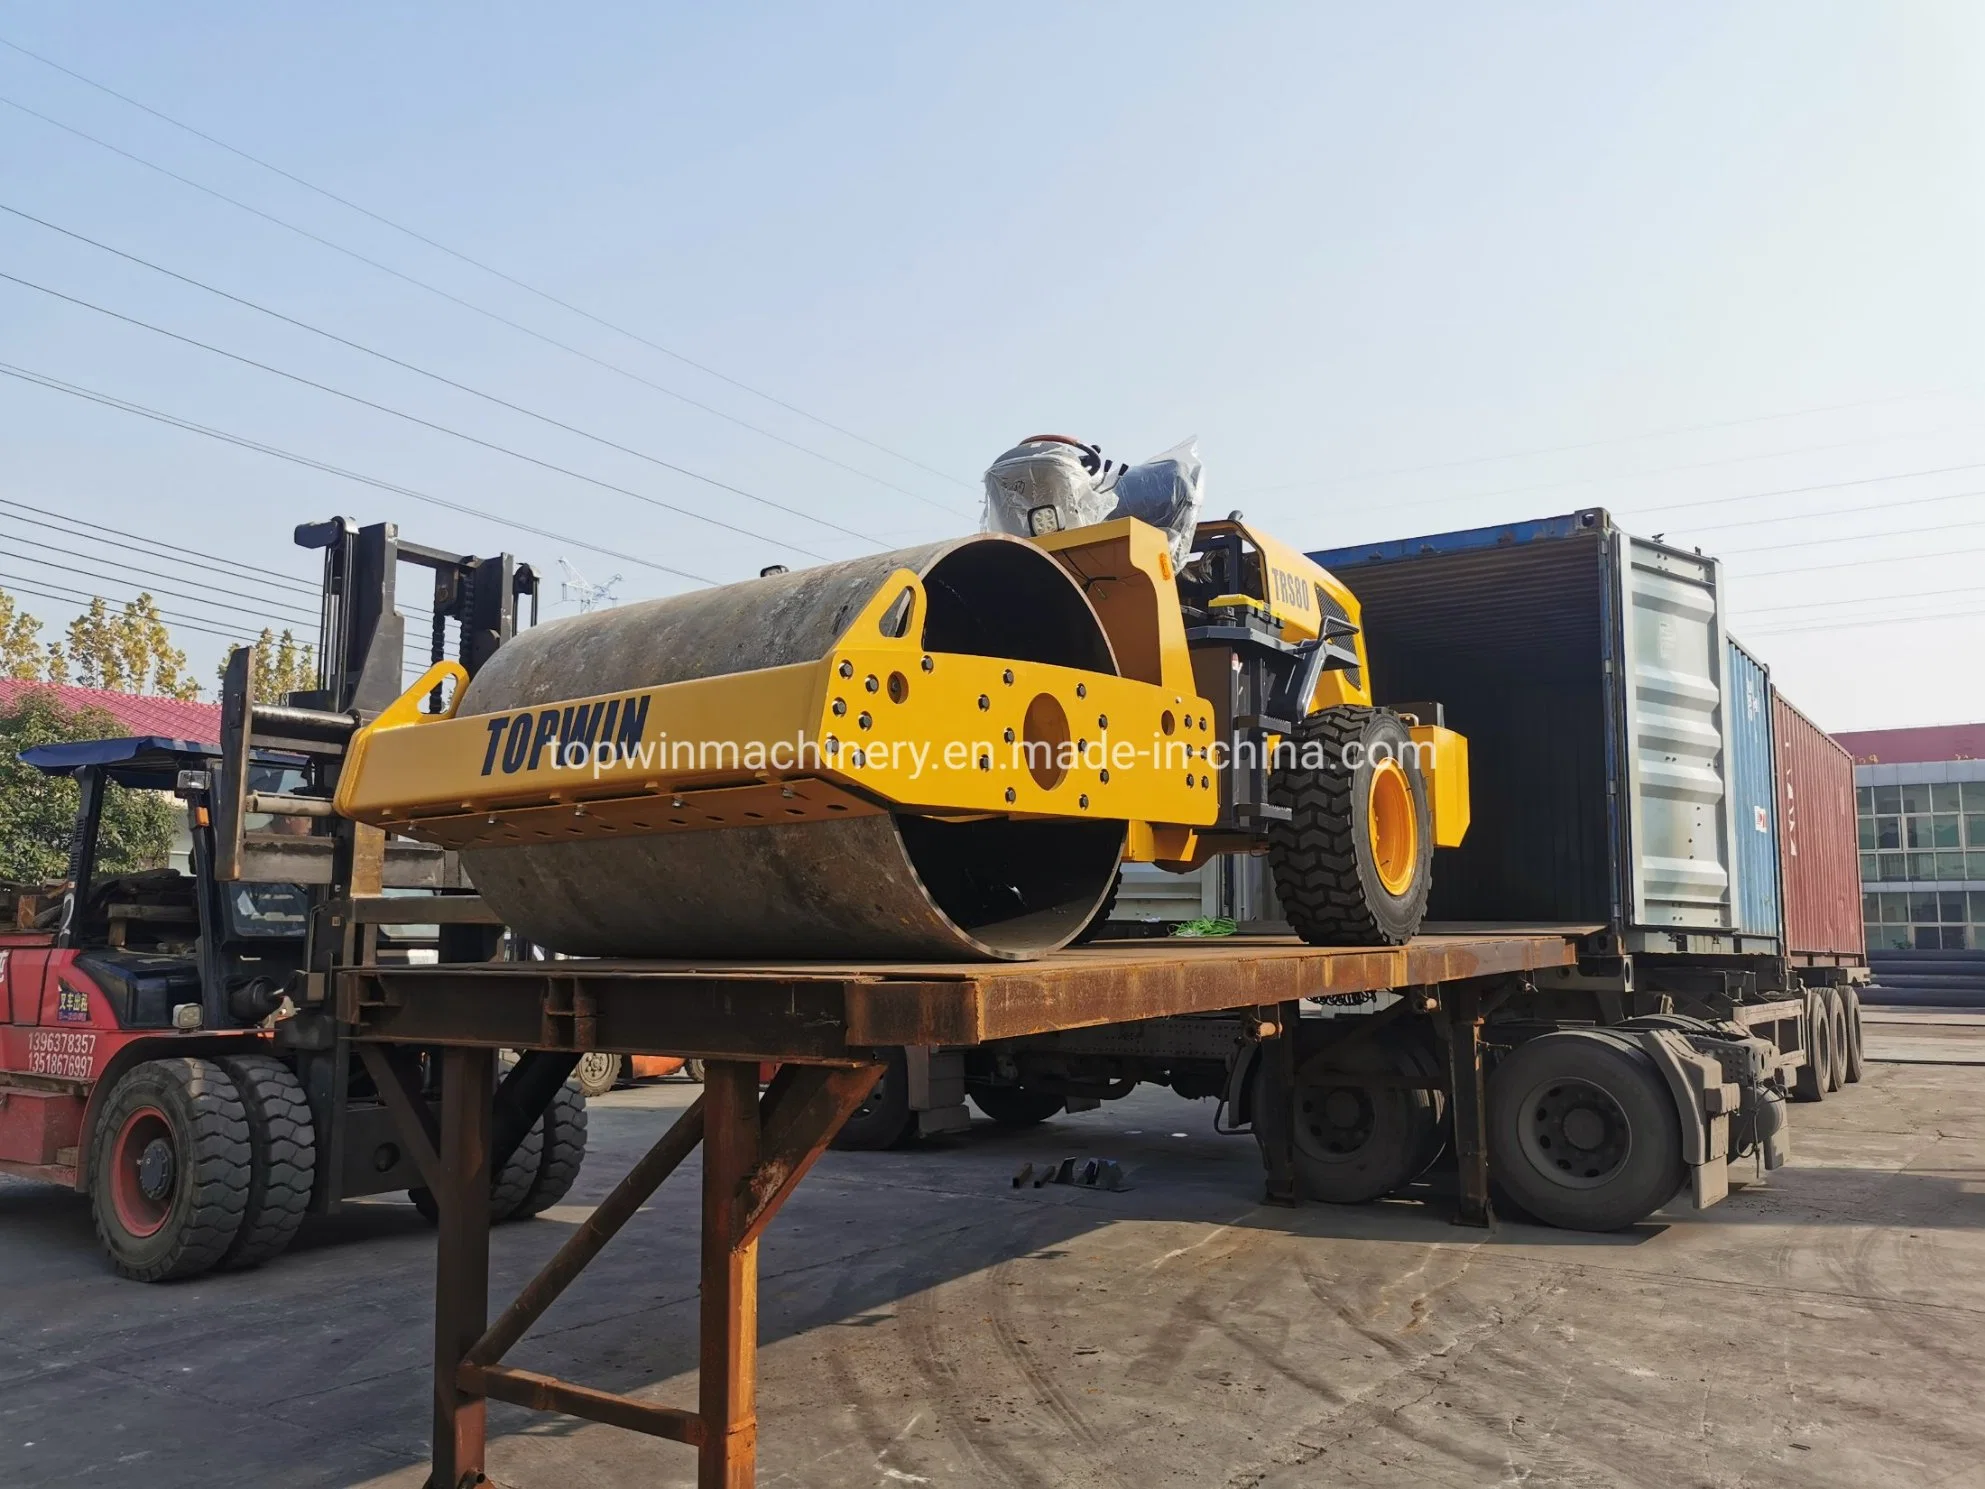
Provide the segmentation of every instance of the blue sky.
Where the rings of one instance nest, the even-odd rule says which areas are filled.
[[[1199,435],[1212,495],[1305,548],[1607,505],[1628,525],[1726,555],[1735,623],[1804,708],[1836,729],[1985,716],[1985,585],[1985,367],[1985,12],[1971,5],[728,7],[336,7],[6,7],[0,35],[894,453],[886,453],[535,297],[3,48],[0,95],[635,375],[562,351],[0,105],[0,202],[738,489],[720,489],[518,416],[0,213],[0,270],[730,525],[736,533],[332,397],[0,280],[0,360],[556,533],[556,540],[457,515],[0,377],[0,498],[309,579],[290,527],[338,511],[477,552],[507,547],[554,573],[561,556],[631,599],[758,570],[947,535],[975,524],[977,472],[1017,436],[1053,428],[1133,458]],[[173,570],[157,557],[88,547],[0,516],[0,571],[69,562],[63,583],[127,596],[98,559]],[[170,606],[225,631],[303,597],[205,572]],[[208,677],[224,642],[185,627],[180,639]],[[756,433],[635,381],[638,376],[766,432]],[[76,607],[29,598],[53,630]]]

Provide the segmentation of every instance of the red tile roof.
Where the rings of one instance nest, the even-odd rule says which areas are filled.
[[[1882,764],[1936,762],[1985,759],[1985,723],[1836,733],[1833,737],[1859,764]]]
[[[81,687],[0,678],[0,708],[9,708],[23,695],[34,691],[50,694],[64,710],[99,709],[112,715],[134,736],[158,736],[212,745],[219,740],[220,704],[185,701]]]

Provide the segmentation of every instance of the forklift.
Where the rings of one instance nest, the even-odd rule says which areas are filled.
[[[408,638],[395,599],[403,565],[432,573],[431,662],[449,659],[449,622],[458,636],[453,658],[472,674],[515,630],[522,600],[536,623],[537,576],[507,555],[481,559],[402,542],[394,526],[335,520],[297,528],[298,545],[324,552],[317,688],[262,701],[252,648],[236,649],[225,674],[220,742],[128,737],[35,747],[22,760],[79,786],[66,881],[52,894],[22,894],[0,914],[0,1173],[66,1185],[90,1196],[97,1233],[115,1270],[139,1281],[163,1281],[263,1263],[283,1252],[308,1214],[332,1214],[347,1199],[401,1190],[432,1220],[435,1201],[395,1122],[436,1132],[437,1052],[358,1045],[332,1013],[327,993],[339,968],[526,955],[464,882],[454,854],[338,818],[329,806],[347,739],[401,693]],[[560,1202],[576,1178],[585,1154],[587,1113],[570,1052],[505,1053],[491,1168],[491,1219],[531,1217]],[[185,806],[189,867],[104,876],[96,871],[105,792],[112,787],[173,793]]]

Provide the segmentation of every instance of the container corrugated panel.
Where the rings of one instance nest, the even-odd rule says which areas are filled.
[[[1740,930],[1749,935],[1777,937],[1781,934],[1775,764],[1772,743],[1772,704],[1768,670],[1733,640],[1728,643],[1729,777],[1735,811],[1736,881]]]
[[[1622,594],[1621,661],[1626,687],[1626,760],[1632,851],[1628,864],[1632,892],[1629,921],[1649,928],[1739,929],[1734,881],[1735,824],[1728,777],[1725,671],[1727,663],[1717,562],[1620,533],[1617,567]]]
[[[1851,756],[1773,688],[1772,700],[1786,947],[1788,954],[1865,957],[1861,906],[1853,766]]]

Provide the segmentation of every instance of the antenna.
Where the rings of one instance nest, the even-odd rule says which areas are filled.
[[[560,603],[576,602],[581,613],[587,613],[600,606],[613,606],[618,598],[613,592],[614,587],[624,579],[618,572],[599,585],[592,583],[566,559],[560,557],[558,561],[563,577],[560,587]]]

